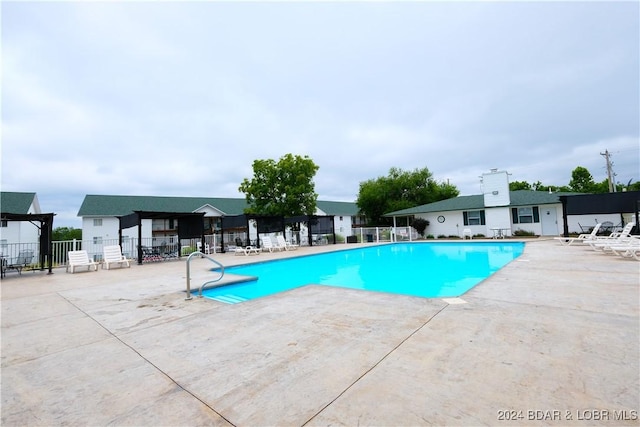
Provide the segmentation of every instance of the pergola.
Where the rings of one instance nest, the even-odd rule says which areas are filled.
[[[28,214],[19,214],[0,212],[0,219],[3,221],[10,221],[29,222],[40,229],[39,248],[39,260],[40,270],[44,270],[46,261],[48,269],[48,274],[52,274],[53,254],[52,236],[54,213]]]
[[[259,235],[264,233],[281,232],[285,232],[285,224],[283,216],[271,216],[248,214],[241,214],[243,215],[229,216],[224,216],[221,220],[221,232],[222,252],[225,252],[224,243],[224,233],[231,230],[244,229],[247,231],[247,241],[243,243],[248,246],[250,244],[248,231],[249,229],[249,221],[255,221],[257,229],[258,239],[259,241]]]
[[[204,229],[204,213],[157,212],[149,211],[134,211],[134,213],[119,218],[119,244],[122,245],[122,230],[136,226],[138,227],[138,246],[137,250],[138,260],[138,264],[142,264],[143,257],[142,240],[142,219],[173,219],[178,221],[178,257],[181,253],[180,239],[187,239],[200,238],[203,248],[205,244]]]
[[[336,240],[334,220],[334,216],[303,215],[299,216],[285,218],[285,224],[302,223],[306,223],[308,227],[308,242],[309,246],[313,246],[313,234],[331,234],[333,237],[333,242],[335,245]]]
[[[566,238],[569,234],[568,227],[568,216],[573,215],[596,214],[613,214],[617,213],[621,215],[627,213],[633,213],[635,217],[635,233],[638,231],[640,204],[640,191],[631,191],[629,192],[622,192],[612,193],[560,196],[562,206],[564,225],[564,235]]]

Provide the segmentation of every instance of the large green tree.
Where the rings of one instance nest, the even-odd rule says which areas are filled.
[[[428,168],[416,169],[412,171],[405,171],[399,168],[391,167],[388,176],[369,180],[360,183],[359,193],[356,202],[360,210],[372,224],[387,224],[391,220],[382,216],[386,213],[450,198],[455,197],[460,193],[452,184],[436,182]]]
[[[525,181],[512,181],[514,182],[509,182],[509,191],[526,190],[531,190],[532,188],[531,184]]]
[[[572,171],[571,177],[572,177],[569,183],[571,190],[576,192],[591,193],[595,192],[596,188],[596,185],[591,174],[586,167],[578,166]]]
[[[282,216],[311,215],[315,213],[317,198],[313,179],[319,167],[307,156],[286,154],[277,161],[270,159],[254,161],[252,166],[254,175],[252,179],[245,178],[239,187],[239,191],[245,193],[246,199],[249,206],[245,213]]]

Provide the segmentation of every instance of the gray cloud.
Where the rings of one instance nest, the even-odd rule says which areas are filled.
[[[38,192],[43,210],[57,212],[56,226],[80,226],[76,214],[85,194],[120,194],[243,197],[237,190],[242,179],[251,176],[251,162],[263,158],[278,158],[287,153],[308,155],[320,166],[315,187],[321,198],[354,201],[361,181],[385,175],[392,166],[408,169],[428,167],[438,181],[449,181],[466,194],[479,193],[479,175],[493,167],[509,171],[512,179],[566,185],[575,166],[586,166],[599,182],[606,176],[602,151],[610,150],[618,181],[639,180],[639,5],[634,2],[423,2],[235,3],[230,2],[16,3],[3,4],[2,190]]]

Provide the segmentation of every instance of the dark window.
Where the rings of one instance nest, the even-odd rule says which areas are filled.
[[[463,211],[463,221],[465,226],[470,225],[485,225],[485,210],[478,210],[476,211]]]
[[[533,207],[528,207],[512,208],[512,220],[514,224],[523,223],[540,223],[539,214],[539,208],[536,206]]]

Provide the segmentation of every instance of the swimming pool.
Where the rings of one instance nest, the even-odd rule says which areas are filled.
[[[236,303],[277,293],[310,284],[315,284],[393,293],[430,298],[460,296],[520,255],[525,247],[523,242],[477,242],[471,243],[453,242],[397,243],[311,255],[226,268],[224,272],[246,276],[257,276],[258,280],[203,290],[203,296],[227,303]]]

